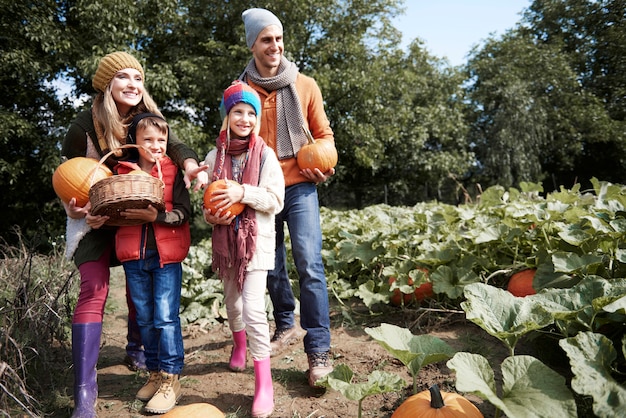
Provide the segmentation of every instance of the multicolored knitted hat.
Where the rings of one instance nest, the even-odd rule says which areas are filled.
[[[92,85],[97,92],[104,92],[107,86],[111,81],[117,72],[126,68],[132,68],[138,70],[141,74],[142,78],[145,79],[145,76],[143,68],[139,62],[131,55],[125,52],[115,52],[107,55],[101,59],[98,68],[92,81]]]
[[[260,99],[256,91],[247,84],[239,80],[235,80],[224,92],[220,106],[220,111],[223,118],[228,115],[233,106],[239,103],[246,103],[253,107],[258,118],[261,114],[261,104]]]

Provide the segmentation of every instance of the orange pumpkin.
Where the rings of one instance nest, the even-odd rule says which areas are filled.
[[[536,271],[536,269],[525,269],[514,274],[510,277],[507,288],[508,291],[515,296],[520,297],[524,297],[530,295],[537,294],[533,286],[533,282]]]
[[[329,140],[322,140],[316,141],[311,137],[309,137],[309,143],[305,145],[298,151],[297,158],[298,167],[303,170],[306,169],[314,170],[316,168],[325,173],[336,166],[338,159],[337,151],[333,142]]]
[[[126,174],[137,175],[142,175],[151,176],[151,174],[144,171],[140,169],[137,169],[133,170]]]
[[[416,417],[425,418],[485,418],[479,409],[467,399],[456,393],[440,391],[437,385],[433,385],[429,389],[414,395],[405,400],[392,414],[391,418],[412,418]]]
[[[413,293],[406,294],[401,292],[400,289],[396,288],[392,292],[390,299],[390,303],[394,306],[400,306],[403,302],[405,306],[406,305],[413,301],[414,295]],[[388,280],[388,284],[390,285],[396,281],[396,277],[390,277]],[[413,285],[413,281],[409,276],[408,281],[408,285]]]
[[[76,198],[76,206],[83,207],[89,202],[89,190],[92,184],[92,178],[94,183],[113,175],[110,169],[104,165],[99,164],[98,160],[85,157],[76,157],[70,159],[59,165],[53,174],[52,179],[53,188],[58,197],[67,204],[72,198]]]
[[[238,185],[238,183],[232,180],[221,179],[213,182],[206,188],[203,198],[204,207],[209,210],[211,214],[215,214],[217,210],[216,205],[221,202],[219,200],[211,202],[210,199],[214,197],[213,192],[218,190],[227,188],[229,183],[232,185]],[[224,206],[224,211],[229,210],[231,213],[231,215],[238,215],[242,212],[245,207],[245,204],[238,202],[225,207]]]
[[[185,405],[176,407],[163,415],[160,416],[163,418],[224,418],[225,416],[223,412],[213,405],[206,403],[195,403],[193,404]]]

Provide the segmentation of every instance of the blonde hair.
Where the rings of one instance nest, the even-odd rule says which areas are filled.
[[[94,100],[92,108],[95,128],[99,141],[101,136],[109,150],[113,150],[118,148],[126,143],[126,136],[128,126],[136,114],[148,112],[163,116],[155,102],[144,87],[142,94],[142,100],[135,106],[130,111],[125,117],[120,116],[116,103],[111,93],[111,84],[109,83],[104,92],[98,93]]]

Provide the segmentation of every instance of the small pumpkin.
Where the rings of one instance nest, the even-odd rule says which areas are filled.
[[[520,297],[524,297],[530,295],[536,294],[536,291],[533,287],[533,283],[536,269],[526,269],[513,274],[510,278],[507,287],[508,291],[515,296]]]
[[[140,169],[137,169],[133,170],[126,174],[135,175],[140,175],[151,176],[151,174],[144,171]]]
[[[113,175],[110,169],[104,165],[99,164],[98,160],[85,157],[76,157],[68,160],[58,166],[53,174],[52,179],[53,188],[58,197],[66,204],[73,198],[76,198],[76,205],[83,208],[89,201],[89,190],[93,181],[94,185],[98,181]]]
[[[414,294],[416,300],[420,302],[426,299],[432,298],[434,295],[433,286],[432,282],[426,282],[415,288]]]
[[[403,293],[399,288],[395,288],[392,292],[390,299],[390,303],[394,306],[400,306],[403,302],[405,306],[406,305],[413,301],[414,293]],[[391,285],[396,281],[396,277],[389,277],[388,284]],[[409,276],[408,281],[408,285],[413,285],[413,281]]]
[[[215,214],[217,210],[216,205],[221,202],[219,200],[211,202],[210,199],[214,197],[212,192],[219,190],[227,188],[229,183],[232,185],[238,185],[238,183],[232,180],[220,179],[211,183],[206,189],[204,193],[203,200],[204,207],[209,210],[211,214]],[[225,207],[224,210],[230,211],[232,215],[238,216],[243,210],[245,208],[245,204],[238,202]]]
[[[223,418],[225,417],[224,413],[214,406],[208,403],[194,403],[188,405],[178,406],[161,416],[163,418]]]
[[[319,169],[322,173],[326,173],[331,169],[335,167],[338,161],[338,154],[333,141],[327,140],[314,140],[307,128],[303,127],[308,139],[308,144],[304,145],[297,153],[297,161],[298,167],[302,170],[307,169],[314,170],[315,168]]]
[[[437,385],[433,385],[428,389],[412,396],[405,400],[392,414],[391,418],[411,418],[415,417],[426,418],[485,418],[474,404],[460,394],[440,391]]]

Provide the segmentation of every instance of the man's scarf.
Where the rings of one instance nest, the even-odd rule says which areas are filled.
[[[302,146],[306,145],[308,141],[303,129],[305,122],[295,85],[299,71],[295,64],[282,57],[277,76],[267,78],[261,77],[257,70],[254,59],[250,61],[239,78],[244,81],[249,80],[269,92],[276,91],[277,103],[276,102],[277,115],[276,128],[277,136],[276,140],[277,154],[279,160],[295,157]]]

